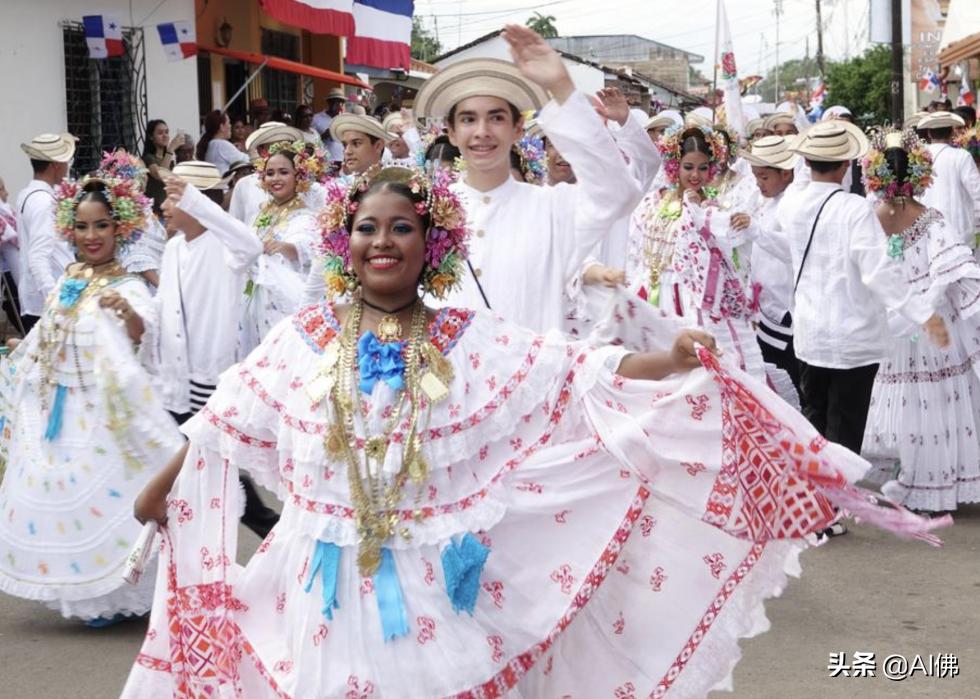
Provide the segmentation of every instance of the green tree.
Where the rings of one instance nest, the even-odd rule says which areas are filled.
[[[526,21],[526,26],[532,29],[544,38],[555,38],[559,36],[558,31],[554,23],[557,19],[551,15],[544,16],[539,12],[535,12],[533,16]]]
[[[442,53],[442,48],[441,44],[438,40],[423,24],[419,16],[412,17],[411,54],[412,58],[425,62],[429,62]]]
[[[855,116],[857,122],[863,126],[887,123],[890,119],[890,69],[891,49],[889,45],[877,45],[871,47],[861,56],[829,66],[825,78],[828,91],[823,104],[828,105],[840,104],[848,107]]]
[[[780,93],[776,101],[777,105],[781,100],[783,93],[788,90],[801,90],[805,88],[804,83],[808,77],[812,79],[820,75],[815,58],[804,58],[802,59],[794,59],[781,63],[779,73],[779,87]],[[767,74],[763,80],[751,89],[749,93],[761,95],[764,102],[773,101],[775,87],[775,69]],[[747,76],[740,74],[740,78]]]

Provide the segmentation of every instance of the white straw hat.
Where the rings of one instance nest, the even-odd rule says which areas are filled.
[[[765,118],[760,117],[758,118],[752,119],[747,122],[745,127],[746,135],[750,137],[755,131],[760,129],[769,130],[765,125]]]
[[[773,135],[760,138],[753,142],[750,149],[740,151],[740,156],[752,165],[788,170],[793,169],[800,157],[790,149],[800,140],[800,136],[779,136]]]
[[[392,136],[376,118],[364,115],[345,113],[333,118],[330,127],[330,134],[338,142],[342,141],[343,135],[349,132],[358,132],[387,141],[394,140]]]
[[[846,121],[834,120],[818,123],[801,136],[791,149],[808,160],[818,162],[839,162],[852,160],[863,156],[869,149],[869,141],[860,128]]]
[[[470,59],[456,63],[441,70],[423,83],[416,96],[413,109],[421,117],[437,119],[445,117],[453,106],[470,97],[485,96],[500,98],[512,105],[520,112],[540,110],[549,100],[544,89],[523,76],[512,62],[496,59]]]
[[[263,124],[248,136],[245,143],[246,149],[251,153],[260,146],[283,142],[292,142],[305,139],[304,134],[296,128],[280,122],[271,121]]]
[[[821,117],[821,121],[826,121],[836,119],[842,116],[852,116],[852,112],[848,108],[841,105],[835,105],[826,109]]]
[[[770,115],[764,118],[763,127],[764,128],[771,131],[774,130],[775,126],[781,124],[788,124],[793,126],[798,129],[795,116],[793,113],[785,112],[778,112]]]
[[[401,112],[390,112],[381,123],[384,131],[393,136],[395,135],[394,129],[400,126],[408,126],[400,113]]]
[[[215,165],[205,161],[186,161],[173,166],[172,174],[200,190],[208,190],[218,188],[226,184],[226,180]]]
[[[646,121],[644,129],[648,131],[655,128],[667,128],[675,124],[674,120],[670,115],[658,114]]]
[[[917,129],[927,130],[960,127],[965,126],[965,122],[959,115],[944,111],[937,111],[926,114],[916,125]]]
[[[78,139],[74,136],[68,133],[55,134],[45,133],[34,137],[29,144],[21,143],[21,148],[31,159],[40,161],[66,163],[72,160]]]

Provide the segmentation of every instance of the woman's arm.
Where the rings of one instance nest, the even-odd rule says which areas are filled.
[[[626,355],[620,363],[617,373],[627,379],[646,380],[660,380],[671,374],[686,371],[700,367],[700,362],[697,356],[696,345],[700,344],[716,355],[720,354],[713,337],[709,334],[700,330],[691,329],[682,331],[677,337],[670,352],[659,352],[637,353]]]
[[[189,448],[189,442],[182,447],[167,464],[145,487],[138,496],[134,504],[134,517],[141,523],[154,521],[161,525],[165,524],[167,519],[166,508],[166,500],[181,469]]]

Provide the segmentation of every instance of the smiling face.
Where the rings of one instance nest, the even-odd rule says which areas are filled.
[[[348,130],[342,135],[341,140],[344,147],[344,170],[350,174],[360,174],[379,162],[383,153],[384,147],[383,141],[377,138],[373,140],[366,133]]]
[[[510,150],[523,134],[523,120],[519,118],[515,121],[511,105],[506,101],[497,97],[477,96],[464,99],[456,105],[449,123],[448,133],[451,143],[459,148],[466,163],[467,170],[485,173],[508,173],[510,169]]]
[[[365,293],[374,298],[409,296],[417,292],[425,257],[425,224],[408,197],[387,186],[362,198],[351,225],[350,251],[351,263]]]
[[[545,147],[548,166],[549,181],[552,186],[563,181],[571,184],[576,182],[576,177],[573,169],[571,165],[554,146],[550,140],[546,140]]]
[[[698,151],[693,151],[684,155],[680,162],[679,186],[681,190],[697,190],[709,183],[709,172],[710,168],[708,156]]]
[[[101,201],[86,195],[76,207],[74,233],[76,247],[84,262],[94,266],[110,261],[115,257],[117,224],[111,217],[108,207]]]
[[[293,198],[296,193],[296,172],[292,161],[280,152],[267,159],[266,169],[262,173],[262,179],[266,189],[277,203],[283,203]]]

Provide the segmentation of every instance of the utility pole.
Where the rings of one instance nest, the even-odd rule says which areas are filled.
[[[780,69],[779,48],[779,43],[780,17],[782,13],[782,0],[774,0],[774,12],[776,19],[775,71],[774,101],[777,105],[780,101],[780,96],[779,73]]]
[[[891,83],[890,87],[891,97],[891,117],[894,124],[897,128],[901,127],[903,122],[904,102],[903,69],[904,59],[904,50],[902,40],[902,28],[903,24],[902,17],[902,0],[891,0]]]
[[[809,62],[810,58],[809,53],[809,36],[807,36],[805,42],[805,56],[803,64],[804,69],[806,102],[809,105],[811,94],[809,68]]]
[[[815,0],[816,4],[816,18],[817,40],[817,46],[816,59],[821,79],[823,78],[825,70],[823,48],[823,33],[821,13],[821,0]]]

